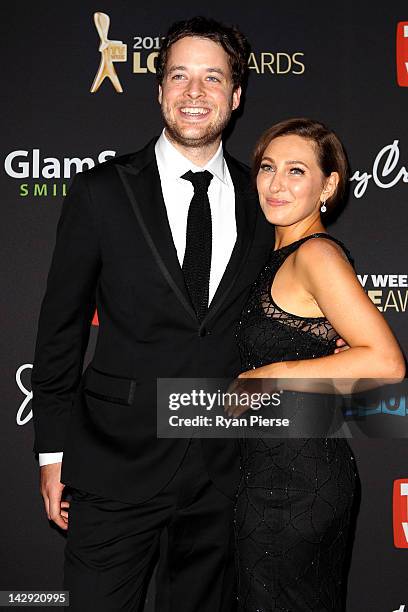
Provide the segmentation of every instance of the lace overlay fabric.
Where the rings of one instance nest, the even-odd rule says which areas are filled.
[[[344,439],[328,438],[293,439],[267,439],[244,439],[240,442],[241,456],[241,478],[235,509],[235,523],[238,583],[238,606],[240,611],[255,612],[279,611],[284,612],[339,612],[345,609],[342,599],[344,576],[344,562],[351,511],[357,475],[350,447]],[[252,289],[237,330],[237,341],[240,349],[243,372],[273,362],[315,358],[333,353],[338,335],[326,317],[306,318],[283,311],[271,298],[271,287],[277,271],[289,255],[306,240],[319,236],[336,241],[352,260],[343,245],[327,234],[314,234],[272,253]]]

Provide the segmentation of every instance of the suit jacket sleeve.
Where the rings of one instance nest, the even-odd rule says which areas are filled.
[[[95,308],[95,293],[100,267],[100,253],[95,216],[92,212],[92,204],[85,175],[77,174],[63,204],[57,228],[56,242],[40,313],[32,376],[33,400],[32,404],[35,435],[34,452],[55,452],[62,451],[73,399],[81,377],[84,357],[88,343],[91,323]]]

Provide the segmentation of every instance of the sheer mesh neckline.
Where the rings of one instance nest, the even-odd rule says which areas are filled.
[[[269,289],[269,293],[264,297],[268,297],[271,304],[275,309],[280,311],[283,314],[293,318],[305,321],[311,321],[326,320],[328,319],[324,316],[308,317],[289,312],[280,307],[272,298],[271,291],[273,280]],[[272,316],[268,314],[263,307],[263,309],[265,316],[269,317]]]
[[[327,237],[332,240],[336,242],[340,242],[339,241],[326,232],[317,232],[304,236],[301,238],[284,246],[280,247],[277,249],[272,249],[271,251],[272,253],[276,253],[292,246],[300,242],[312,237],[323,236]]]

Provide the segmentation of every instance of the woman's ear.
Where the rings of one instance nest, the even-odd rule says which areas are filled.
[[[320,197],[321,201],[325,201],[332,197],[336,191],[339,180],[339,173],[335,172],[332,172],[329,177],[325,178],[325,184]]]

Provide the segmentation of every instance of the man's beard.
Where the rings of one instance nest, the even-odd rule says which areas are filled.
[[[161,107],[162,117],[169,139],[185,147],[192,148],[200,148],[216,142],[222,134],[224,130],[227,126],[230,120],[232,108],[223,116],[219,117],[216,122],[204,127],[202,135],[194,136],[185,136],[178,126],[176,121],[170,121],[163,111],[163,107]]]

